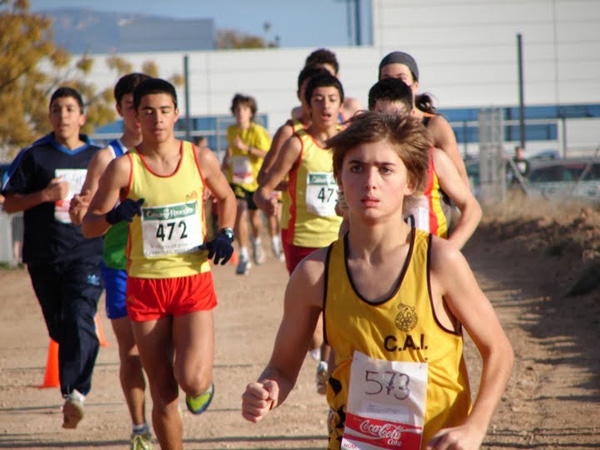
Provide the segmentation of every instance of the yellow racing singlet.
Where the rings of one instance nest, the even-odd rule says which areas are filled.
[[[271,145],[271,139],[266,129],[260,125],[255,123],[251,123],[248,129],[243,130],[236,125],[232,125],[227,128],[227,137],[231,150],[230,161],[228,173],[228,181],[232,184],[240,186],[250,192],[254,192],[258,187],[257,177],[263,162],[264,158],[249,154],[234,146],[233,142],[237,136],[247,145],[262,150],[267,151]]]
[[[127,197],[136,200],[144,198],[141,216],[135,216],[129,228],[129,239],[127,247],[128,265],[127,270],[130,277],[160,279],[190,276],[210,270],[206,252],[195,249],[204,242],[206,232],[203,199],[205,184],[194,146],[189,142],[181,141],[180,153],[181,157],[177,168],[173,174],[166,176],[156,174],[147,165],[143,157],[135,150],[131,150],[127,155],[131,162],[131,175]]]
[[[347,245],[346,239],[342,238],[333,243],[329,249],[326,264],[326,283],[324,307],[324,325],[326,340],[336,353],[336,365],[327,388],[327,400],[333,412],[329,449],[339,449],[341,438],[344,433],[350,382],[350,373],[354,352],[358,351],[378,360],[427,363],[427,381],[425,415],[421,445],[422,450],[434,434],[442,428],[460,425],[469,414],[471,406],[470,391],[465,363],[463,357],[463,342],[461,326],[457,325],[457,331],[443,328],[436,319],[430,295],[429,276],[429,248],[431,244],[431,235],[426,232],[413,228],[409,251],[394,294],[389,299],[376,303],[369,303],[356,292],[346,266],[345,250]]]
[[[291,198],[288,190],[287,189],[284,191],[282,191],[281,200],[282,204],[280,224],[281,228],[287,230],[290,217]],[[306,129],[303,123],[296,119],[291,119],[285,124],[292,127],[294,133],[297,133],[299,130]]]
[[[311,248],[319,248],[327,246],[337,238],[342,219],[336,214],[335,209],[338,188],[333,176],[332,151],[319,146],[305,129],[301,129],[294,134],[300,138],[302,145],[300,156],[289,174],[288,191],[291,199],[290,218],[288,225],[288,238],[290,243],[296,246]]]

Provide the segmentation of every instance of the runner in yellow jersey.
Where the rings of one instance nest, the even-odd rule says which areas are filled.
[[[291,200],[287,242],[290,246],[290,256],[287,266],[290,274],[302,259],[316,249],[329,245],[336,238],[342,218],[335,214],[335,206],[337,198],[337,188],[333,180],[332,152],[324,146],[325,141],[338,133],[340,129],[337,119],[341,102],[343,98],[343,89],[340,82],[333,75],[324,72],[311,78],[306,89],[305,98],[310,107],[311,123],[306,129],[300,129],[283,145],[276,160],[261,182],[254,196],[257,206],[269,214],[273,214],[275,207],[271,194],[287,175],[289,177],[288,190]]]
[[[127,311],[131,320],[142,363],[147,375],[153,402],[153,426],[161,448],[182,449],[182,423],[178,408],[179,386],[185,391],[187,408],[194,414],[202,413],[211,402],[214,392],[212,377],[214,338],[212,309],[216,306],[216,298],[208,259],[214,258],[215,264],[227,262],[233,251],[233,225],[235,218],[235,198],[212,151],[198,149],[190,143],[175,139],[174,128],[178,115],[176,90],[171,83],[160,79],[149,79],[139,84],[134,91],[134,106],[142,129],[142,143],[108,165],[82,223],[85,236],[101,236],[113,224],[125,221],[130,222],[127,249]],[[217,202],[221,230],[213,241],[205,243],[206,225],[204,220],[203,197],[204,189],[209,189]]]
[[[296,132],[309,126],[311,122],[309,106],[305,98],[305,94],[308,83],[313,76],[327,71],[326,69],[315,65],[310,65],[304,67],[299,74],[297,82],[297,97],[301,101],[302,111],[302,115],[296,119],[290,119],[277,130],[273,138],[270,149],[265,156],[264,160],[258,175],[258,182],[262,182],[273,165],[279,155],[284,143]],[[289,261],[289,252],[287,242],[287,234],[289,219],[289,210],[291,205],[291,201],[288,190],[287,177],[277,186],[277,190],[281,192],[281,204],[276,204],[274,216],[279,216],[281,239],[279,242],[273,242],[274,254],[277,247],[281,246],[284,256],[284,261]]]
[[[404,202],[425,185],[431,141],[422,124],[414,119],[371,112],[354,117],[347,129],[327,141],[334,150],[334,173],[348,208],[349,232],[328,248],[315,251],[300,263],[291,277],[286,290],[284,314],[269,363],[256,382],[249,383],[242,397],[242,416],[252,422],[258,422],[272,409],[284,403],[294,386],[319,315],[323,312],[326,338],[336,355],[336,365],[328,386],[327,399],[333,411],[328,449],[478,449],[510,376],[514,357],[511,347],[491,304],[479,287],[466,260],[457,248],[445,240],[409,226],[403,219]],[[471,405],[469,384],[463,356],[463,332],[467,332],[480,352],[483,364],[477,397]]]
[[[258,266],[264,262],[264,255],[261,242],[262,224],[262,217],[252,198],[253,194],[258,186],[257,177],[265,155],[271,144],[271,139],[266,129],[254,121],[257,110],[256,100],[251,96],[236,94],[232,101],[231,110],[237,122],[227,128],[228,151],[223,162],[223,167],[226,171],[228,179],[237,199],[237,211],[235,227],[235,231],[239,245],[239,262],[235,272],[240,275],[248,274],[251,266],[248,249],[249,232],[247,222],[250,221],[253,256],[254,261]]]

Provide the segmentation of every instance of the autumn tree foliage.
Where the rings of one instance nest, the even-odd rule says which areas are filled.
[[[53,42],[50,20],[40,15],[29,13],[29,0],[1,0],[0,5],[0,107],[3,113],[0,117],[0,148],[14,152],[47,132],[49,128],[48,117],[48,99],[52,91],[60,85],[72,86],[80,91],[88,104],[87,111],[89,122],[85,131],[90,131],[95,124],[105,123],[115,118],[109,92],[97,92],[93,85],[85,82],[85,75],[90,72],[93,66],[93,59],[83,56],[73,64],[71,55]]]
[[[96,62],[88,55],[72,56],[65,49],[54,42],[50,19],[42,15],[30,12],[29,0],[0,0],[0,111],[0,158],[9,159],[21,148],[26,146],[49,131],[50,127],[48,119],[48,102],[51,94],[58,86],[69,86],[79,90],[84,100],[87,120],[82,132],[91,134],[95,128],[114,121],[116,117],[112,87],[100,90],[88,80]],[[116,54],[106,59],[109,69],[115,72],[115,79],[134,70],[131,64]],[[158,76],[158,67],[151,61],[143,63],[141,70],[152,76]],[[182,75],[176,75],[171,79],[177,86],[182,84]]]

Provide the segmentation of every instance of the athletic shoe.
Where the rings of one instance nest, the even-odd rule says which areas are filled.
[[[239,262],[236,268],[236,274],[241,275],[247,275],[251,266],[249,259],[240,257]]]
[[[282,262],[285,262],[285,257],[280,244],[278,243],[272,242],[271,247],[273,255],[275,258]]]
[[[328,363],[324,361],[320,361],[317,369],[316,376],[317,392],[322,395],[326,395],[326,391],[327,383],[329,378],[328,369]]]
[[[131,438],[131,443],[130,450],[152,450],[152,444],[151,446],[152,436],[149,429],[147,429],[140,433],[132,433]]]
[[[211,402],[213,398],[214,394],[214,384],[211,384],[207,391],[200,395],[195,397],[186,396],[186,404],[189,411],[193,414],[197,415],[203,413],[207,409]]]
[[[76,389],[70,394],[68,395],[62,409],[63,413],[63,419],[64,419],[62,427],[66,429],[75,429],[80,421],[81,421],[84,415],[83,401],[85,397],[80,393]]]
[[[262,247],[261,243],[254,243],[253,241],[252,245],[253,251],[253,259],[256,265],[262,265],[265,261],[265,256]]]

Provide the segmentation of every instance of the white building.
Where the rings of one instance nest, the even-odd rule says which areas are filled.
[[[545,120],[540,133],[528,128],[526,136],[532,148],[553,148],[575,150],[593,150],[600,141],[600,0],[432,0],[425,2],[417,0],[372,0],[373,46],[331,48],[337,55],[341,65],[340,77],[347,95],[358,98],[366,106],[368,90],[377,79],[377,69],[380,59],[391,51],[400,50],[413,54],[419,64],[421,92],[432,93],[438,105],[453,124],[465,152],[472,152],[476,130],[463,134],[476,118],[478,109],[491,107],[512,108],[506,115],[518,120],[519,91],[518,79],[517,34],[522,35],[523,48],[524,98],[527,109],[526,117],[553,117],[551,121]],[[259,111],[268,117],[268,128],[273,133],[288,117],[291,109],[296,103],[296,80],[305,58],[314,48],[294,49],[232,50],[156,53],[120,53],[138,69],[145,60],[157,62],[163,77],[184,73],[184,55],[188,56],[189,78],[189,110],[192,116],[228,116],[231,99],[236,92],[250,94],[258,100]],[[93,55],[97,60],[91,81],[102,88],[112,86],[118,77],[102,62],[107,55]],[[178,92],[182,117],[186,110],[185,93],[181,87]],[[517,126],[504,137],[508,141],[518,141]],[[563,121],[555,119],[562,115],[569,117]],[[471,144],[463,143],[465,134]],[[528,126],[536,121],[528,120]]]

